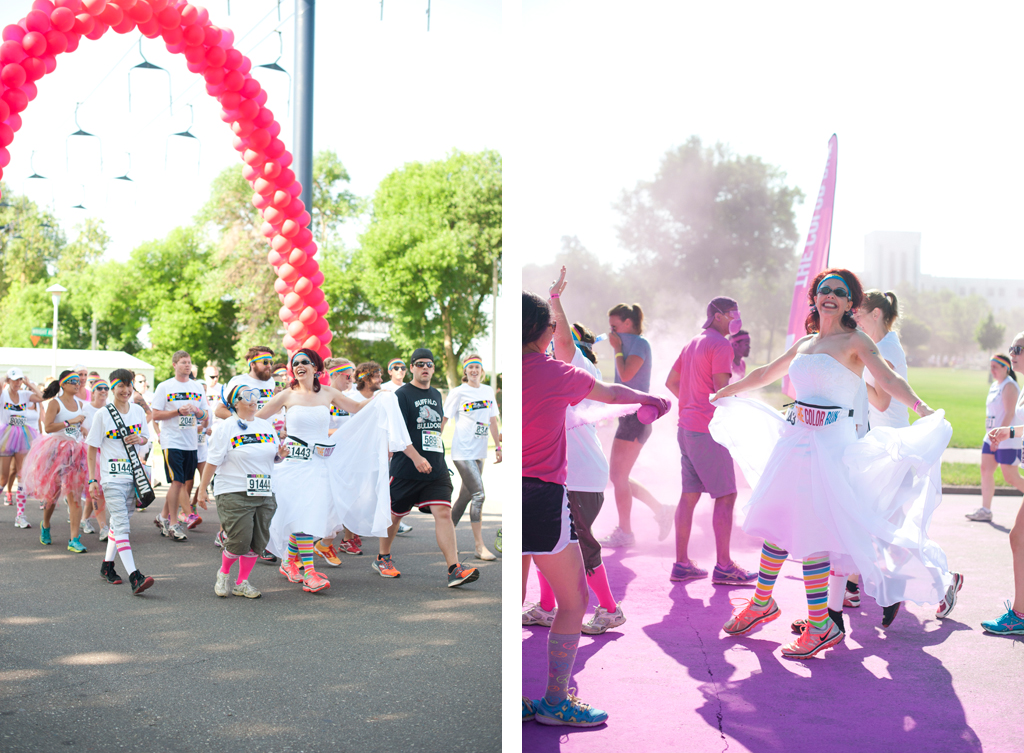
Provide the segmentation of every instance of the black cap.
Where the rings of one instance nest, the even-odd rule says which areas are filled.
[[[426,348],[417,348],[412,354],[410,361],[410,365],[419,359],[424,358],[433,362],[435,359],[430,349]]]

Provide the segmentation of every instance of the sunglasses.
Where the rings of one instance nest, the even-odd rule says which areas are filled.
[[[308,359],[297,359],[292,361],[292,367],[301,366],[305,365],[306,366],[313,366],[312,362]]]
[[[65,380],[62,384],[73,385],[77,385],[80,383],[78,377],[73,377]]]
[[[830,294],[834,294],[839,298],[846,298],[848,295],[848,290],[842,287],[832,288],[826,285],[820,286],[817,291],[817,295],[822,295],[826,296]]]
[[[95,387],[93,391],[98,392],[102,392],[106,391],[109,392],[110,387]]]
[[[392,367],[391,371],[406,371],[406,367],[404,366],[396,366]]]
[[[412,365],[417,368],[432,368],[434,365],[432,361],[415,361]]]
[[[1009,355],[1020,355],[1024,350],[1024,346],[1011,346],[1009,349]]]

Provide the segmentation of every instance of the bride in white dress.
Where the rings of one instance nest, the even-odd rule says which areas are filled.
[[[948,421],[921,401],[905,380],[888,367],[871,338],[857,329],[851,313],[862,301],[862,288],[854,273],[833,268],[819,274],[810,289],[811,312],[806,323],[808,333],[779,358],[712,396],[717,409],[709,429],[715,440],[729,449],[754,489],[749,500],[737,514],[744,531],[765,538],[756,593],[724,626],[725,633],[738,636],[777,618],[781,613],[771,594],[783,561],[789,556],[803,560],[809,624],[796,641],[782,648],[783,657],[806,659],[844,640],[841,616],[826,607],[829,579],[840,600],[845,589],[845,573],[860,572],[864,590],[884,606],[905,600],[926,603],[939,603],[952,581],[942,549],[926,537],[929,518],[941,499],[940,462],[952,432]],[[865,367],[880,387],[923,418],[907,429],[877,428],[858,441],[854,408]],[[798,395],[785,418],[764,403],[729,396],[766,386],[788,373]]]

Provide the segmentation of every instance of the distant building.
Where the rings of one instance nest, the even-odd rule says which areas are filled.
[[[917,291],[930,291],[949,290],[960,296],[978,295],[984,297],[993,311],[1024,308],[1024,279],[993,279],[966,277],[939,277],[922,274],[920,260],[921,234],[913,232],[876,231],[865,235],[865,263],[862,277],[866,287],[898,291],[910,287]]]

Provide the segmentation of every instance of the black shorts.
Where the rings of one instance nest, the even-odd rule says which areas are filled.
[[[635,413],[622,416],[618,419],[618,427],[613,439],[620,439],[626,441],[639,441],[641,445],[645,444],[652,432],[652,425],[640,422],[636,414]]]
[[[442,478],[421,480],[417,479],[396,478],[392,477],[390,483],[391,507],[392,513],[397,517],[403,517],[411,511],[413,507],[418,507],[421,512],[431,512],[427,508],[434,505],[439,505],[451,508],[451,499],[453,491],[453,484],[448,476]]]
[[[166,476],[170,482],[186,483],[194,479],[198,464],[198,454],[197,450],[166,449],[163,451]]]
[[[544,481],[534,478],[522,477],[522,553],[542,555],[547,554],[557,554],[570,544],[578,542],[565,487],[562,485]]]

